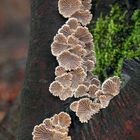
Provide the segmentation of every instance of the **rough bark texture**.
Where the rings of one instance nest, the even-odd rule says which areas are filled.
[[[32,15],[31,24],[31,39],[29,50],[27,63],[26,76],[24,86],[21,95],[21,108],[20,125],[18,135],[18,140],[32,140],[32,135],[31,135],[34,125],[41,123],[44,118],[53,116],[56,113],[58,113],[63,110],[69,112],[72,118],[72,124],[70,130],[70,135],[72,136],[72,140],[138,140],[140,136],[139,124],[140,120],[140,95],[139,97],[140,89],[139,87],[140,83],[140,61],[136,60],[130,62],[126,62],[123,69],[123,73],[125,77],[128,81],[125,87],[121,91],[120,95],[119,95],[112,100],[108,108],[103,110],[98,114],[87,124],[81,124],[78,120],[74,113],[70,112],[71,111],[67,108],[70,101],[71,100],[67,100],[65,104],[57,98],[52,96],[48,91],[50,83],[54,80],[54,70],[57,65],[56,58],[52,56],[50,46],[54,36],[59,28],[64,24],[64,20],[59,14],[57,10],[57,4],[58,0],[31,0],[31,17]]]
[[[31,140],[32,138],[31,134],[34,126],[37,124],[41,123],[44,118],[49,117],[63,110],[63,103],[59,101],[60,100],[56,98],[51,95],[48,90],[49,88],[50,83],[54,80],[54,70],[57,65],[57,63],[55,59],[56,58],[52,56],[50,46],[53,40],[53,38],[59,28],[64,24],[64,20],[59,14],[57,8],[57,4],[58,0],[31,0],[31,39],[28,56],[27,63],[26,75],[25,80],[24,87],[21,94],[21,112],[20,129],[18,133],[18,140]]]

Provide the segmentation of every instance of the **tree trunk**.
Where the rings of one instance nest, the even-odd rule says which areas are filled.
[[[126,71],[130,72],[131,80],[127,84],[120,94],[112,100],[108,108],[101,110],[99,114],[95,115],[93,119],[87,124],[81,124],[75,114],[70,111],[68,107],[69,103],[71,99],[65,102],[61,101],[56,97],[52,96],[49,92],[49,87],[50,83],[54,80],[54,71],[56,66],[58,65],[56,59],[52,55],[50,46],[53,40],[54,35],[55,35],[60,27],[64,24],[64,20],[61,16],[58,11],[57,4],[58,0],[31,0],[31,35],[29,51],[28,55],[26,71],[26,75],[23,89],[21,93],[21,110],[20,123],[18,135],[18,140],[32,140],[32,135],[33,127],[38,124],[42,122],[45,118],[53,116],[55,113],[59,113],[61,111],[66,111],[71,115],[72,119],[72,124],[70,128],[70,135],[72,138],[72,140],[134,140],[138,138],[140,134],[138,127],[138,123],[140,120],[140,113],[138,110],[140,109],[139,98],[139,94],[140,90],[139,86],[140,80],[140,72],[136,69],[131,70],[126,70],[125,76],[127,73]],[[140,64],[137,68],[140,69]]]
[[[54,80],[54,70],[57,65],[57,62],[54,56],[52,56],[50,47],[53,40],[53,38],[57,32],[58,29],[64,24],[64,20],[60,15],[58,12],[57,8],[57,4],[58,0],[31,0],[31,32],[30,45],[28,53],[27,63],[26,70],[26,75],[23,89],[21,95],[21,115],[20,126],[18,134],[18,140],[29,140],[33,139],[31,134],[34,126],[37,124],[41,123],[44,118],[49,117],[63,110],[63,103],[58,99],[52,96],[49,92],[49,87],[50,83]]]

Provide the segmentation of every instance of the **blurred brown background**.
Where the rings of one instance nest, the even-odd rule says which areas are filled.
[[[0,0],[0,122],[1,122],[17,95],[20,91],[22,86],[24,76],[25,64],[26,64],[27,50],[29,43],[29,29],[30,9],[29,0]]]

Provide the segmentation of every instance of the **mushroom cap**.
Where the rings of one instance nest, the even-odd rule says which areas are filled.
[[[66,70],[61,66],[57,66],[55,69],[55,74],[56,76],[60,76],[64,74],[65,72],[66,74]]]
[[[70,136],[69,136],[65,139],[63,140],[72,140]]]
[[[98,89],[95,93],[95,95],[98,99],[100,95],[104,95],[104,91],[99,89],[99,91]]]
[[[94,78],[91,80],[91,84],[93,84],[97,86],[98,87],[100,87],[100,80],[96,78]]]
[[[95,114],[99,112],[101,108],[101,104],[99,103],[92,103],[90,104],[91,108],[92,111],[94,115]]]
[[[55,131],[53,138],[53,140],[66,140],[67,136],[67,133],[63,133],[59,131]]]
[[[80,44],[79,43],[79,41],[75,36],[71,35],[69,36],[68,37],[68,44],[73,46],[74,45]]]
[[[84,58],[85,61],[90,60],[94,62],[95,64],[96,62],[95,52],[93,51],[89,51],[85,48],[87,52],[86,56]]]
[[[67,88],[63,88],[63,90],[60,94],[59,96],[60,100],[64,100],[63,101],[67,99],[68,98],[72,97],[73,96],[73,92],[71,87],[65,87]]]
[[[60,44],[65,44],[66,46],[67,42],[67,39],[63,33],[58,33],[58,35],[57,33],[55,37],[54,35],[54,42],[56,42]]]
[[[49,91],[55,96],[59,96],[62,91],[63,91],[63,87],[61,83],[58,81],[54,81],[50,84],[49,89]]]
[[[74,70],[70,72],[73,76],[72,79],[72,83],[71,87],[74,89],[76,89],[77,88],[79,84],[83,82],[86,76],[86,74],[83,68],[81,67],[79,67]]]
[[[92,15],[90,11],[88,10],[80,10],[76,12],[72,15],[72,17],[77,18],[79,22],[83,25],[85,25],[89,24],[92,19]]]
[[[94,84],[93,84],[89,86],[89,93],[88,91],[89,97],[94,98],[96,97],[95,94],[96,91],[99,90],[99,87]]]
[[[51,51],[54,56],[58,56],[64,51],[68,50],[68,49],[71,47],[66,44],[62,44],[55,42],[54,41],[51,45]]]
[[[58,115],[59,119],[59,124],[61,127],[68,128],[70,126],[71,122],[71,117],[69,116],[70,115],[64,112],[60,112]]]
[[[100,95],[99,98],[100,104],[101,102],[101,108],[105,108],[109,105],[110,101],[112,98],[111,96],[107,95]]]
[[[83,65],[82,66],[83,70],[84,68],[85,73],[87,73],[87,67]]]
[[[71,103],[70,108],[72,111],[76,112],[78,108],[79,103],[77,102],[79,101],[75,101]]]
[[[34,140],[41,140],[39,139],[44,140],[53,140],[53,137],[55,132],[53,130],[47,129],[45,124],[41,124],[36,126],[35,125],[33,132],[32,131],[33,139]]]
[[[75,30],[79,25],[80,27],[80,24],[76,18],[69,18],[67,22],[66,21],[67,26],[68,24],[70,28],[71,29]]]
[[[121,82],[119,77],[117,76],[112,76],[114,77],[110,77],[110,81],[111,80],[115,83],[117,84],[118,89],[120,89]]]
[[[85,49],[89,51],[90,53],[92,51],[94,47],[94,43],[92,42],[90,42],[86,44]]]
[[[89,87],[90,83],[90,82],[86,80],[86,82],[85,80],[82,84],[88,87]]]
[[[53,129],[53,127],[52,120],[48,118],[46,118],[43,122],[44,125],[45,123],[46,128],[49,129]]]
[[[88,61],[85,61],[84,60],[83,65],[87,67],[87,71],[92,71],[92,69],[93,69],[95,65],[94,61],[90,60],[86,60]]]
[[[91,83],[91,80],[96,77],[91,73],[93,72],[87,71],[87,73],[86,80]]]
[[[92,6],[91,2],[93,1],[90,0],[82,0],[82,4],[81,9],[86,10],[90,10]]]
[[[88,43],[92,41],[93,39],[92,35],[89,31],[87,27],[84,27],[81,26],[77,27],[76,31],[72,34],[81,41],[85,43]]]
[[[55,125],[55,130],[56,130],[62,133],[68,134],[68,128],[63,127],[59,125],[57,125],[56,127]]]
[[[59,35],[61,33],[66,37],[67,37],[73,33],[73,31],[70,27],[69,25],[65,24],[58,30]]]
[[[109,94],[114,96],[118,95],[120,87],[119,85],[111,80],[110,79],[109,77],[108,79],[104,81],[102,85],[102,90],[106,93],[104,94]]]
[[[78,85],[78,86],[76,90],[74,95],[76,99],[77,98],[82,97],[84,96],[87,96],[88,94],[87,95],[88,89],[88,87],[83,84],[82,84]]]
[[[69,127],[71,123],[71,119],[69,115],[68,114],[64,112],[60,112],[59,114],[55,114],[54,116],[49,119],[50,118],[46,118],[40,125],[36,125],[34,128],[33,133],[32,131],[33,139],[34,140],[69,140],[72,138],[68,136],[68,127]]]
[[[59,125],[59,121],[58,123],[59,119],[58,114],[55,114],[52,118],[51,116],[51,121],[53,125],[54,126],[55,126]]]
[[[64,87],[70,87],[72,83],[72,74],[70,73],[64,73],[63,75],[59,76],[56,77],[55,80],[60,82]]]
[[[65,17],[65,18],[70,17],[72,17],[70,16],[76,12],[76,11],[80,10],[81,4],[81,0],[59,0],[58,3],[58,5],[59,13]]]
[[[71,51],[69,52],[76,54],[78,56],[82,57],[86,55],[87,53],[87,51],[82,47],[84,46],[82,46],[78,44],[78,45],[75,46],[68,50]]]
[[[78,108],[76,112],[77,117],[78,116],[81,123],[87,123],[88,121],[89,120],[90,120],[93,114],[93,112],[91,108],[92,101],[88,98],[84,98],[79,100],[79,104]]]
[[[76,55],[69,52],[69,51],[65,51],[59,55],[57,59],[60,66],[64,67],[66,70],[73,70],[80,66],[81,66],[82,61],[80,57]]]
[[[64,50],[69,50],[67,49],[71,46],[68,46],[67,42],[67,38],[61,33],[57,34],[54,38],[54,42],[51,44],[51,50],[53,55],[56,56],[60,55]]]

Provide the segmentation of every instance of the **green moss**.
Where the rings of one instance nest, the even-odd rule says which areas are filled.
[[[96,55],[97,62],[96,67],[93,73],[99,75],[99,78],[102,80],[112,75],[115,75],[120,76],[123,62],[124,60],[129,59],[140,56],[140,10],[135,10],[131,16],[129,15],[127,11],[125,11],[125,12],[120,9],[118,5],[114,5],[111,10],[108,16],[103,17],[101,14],[99,18],[98,18],[96,22],[91,24],[90,26],[90,30],[93,35],[95,47]]]

